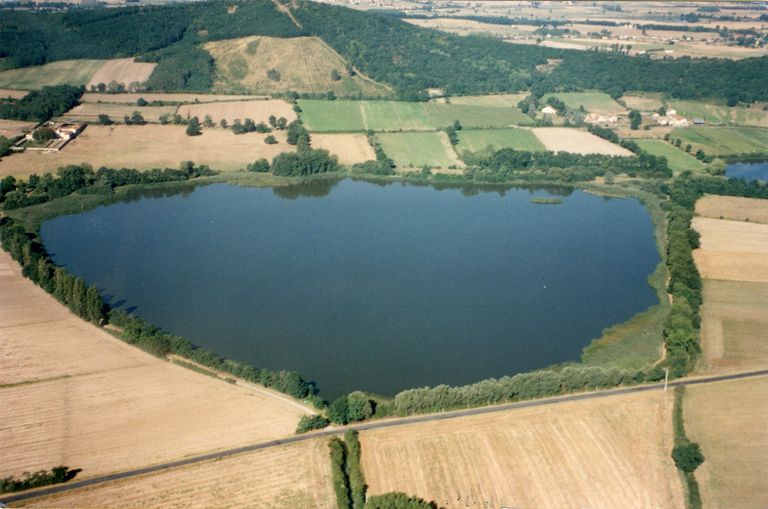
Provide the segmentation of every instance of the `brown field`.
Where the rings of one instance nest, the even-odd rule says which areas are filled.
[[[0,119],[0,136],[3,136],[7,138],[11,138],[23,134],[24,132],[32,130],[39,122],[20,121]]]
[[[0,88],[0,98],[6,99],[9,98],[16,99],[20,99],[27,95],[30,92],[26,90],[21,90]]]
[[[557,152],[561,151],[582,154],[630,155],[633,155],[630,151],[585,131],[572,128],[554,128],[546,127],[544,128],[533,128],[532,131],[548,150]]]
[[[289,122],[294,120],[298,117],[290,104],[282,100],[276,99],[274,100],[264,100],[233,102],[221,102],[202,104],[190,104],[179,106],[178,113],[183,117],[197,116],[202,121],[206,115],[210,115],[215,123],[224,118],[231,124],[236,119],[242,120],[249,118],[257,122],[267,122],[270,114],[278,118],[285,117]]]
[[[287,144],[284,132],[273,133],[280,143],[273,145],[264,144],[264,134],[253,133],[234,135],[231,130],[218,128],[204,129],[201,136],[190,137],[186,135],[184,126],[161,125],[128,126],[122,125],[104,126],[90,125],[60,152],[47,154],[43,153],[24,152],[0,159],[0,175],[27,176],[34,173],[40,174],[54,171],[61,166],[86,162],[97,168],[101,166],[143,169],[171,167],[175,168],[183,161],[190,160],[198,164],[206,164],[217,170],[237,170],[260,158],[270,159],[282,152],[295,150],[293,146]]]
[[[122,123],[125,115],[130,116],[134,111],[138,111],[144,118],[148,122],[159,122],[159,116],[164,115],[172,116],[178,108],[175,106],[147,106],[141,107],[134,105],[127,105],[111,103],[83,103],[64,114],[62,118],[69,120],[79,120],[91,122],[97,122],[99,114],[105,114],[109,116],[113,122]]]
[[[458,96],[450,97],[450,103],[460,105],[483,106],[503,106],[516,107],[519,102],[527,97],[528,93],[520,93],[518,94],[498,94],[474,96]]]
[[[700,216],[718,219],[727,219],[737,221],[747,221],[757,223],[768,223],[768,200],[748,198],[713,195],[707,195],[697,201],[696,204],[695,213]]]
[[[342,164],[354,164],[376,159],[375,152],[368,142],[366,135],[360,134],[311,134],[311,144],[313,148],[317,148],[324,149],[338,156],[339,160]]]
[[[620,98],[625,103],[628,108],[635,109],[642,111],[648,111],[657,110],[662,107],[661,94],[640,93],[639,95],[625,95]]]
[[[105,94],[86,92],[81,99],[82,102],[96,103],[116,103],[135,104],[141,97],[149,102],[154,101],[163,101],[173,103],[201,103],[227,101],[240,101],[266,99],[268,96],[258,95],[236,95],[214,94],[168,93],[141,93]]]
[[[701,236],[699,249],[694,250],[694,258],[703,278],[736,281],[768,282],[768,224],[763,224],[702,217],[695,217],[691,225]]]
[[[134,62],[134,58],[125,58],[121,59],[115,59],[106,61],[95,73],[87,84],[87,88],[98,85],[99,83],[108,84],[112,82],[122,83],[127,87],[134,83],[140,84],[146,82],[149,78],[157,64],[151,63]]]
[[[559,404],[543,408],[522,409],[496,414],[463,418],[445,422],[425,423],[365,432],[361,434],[363,466],[371,495],[396,490],[432,500],[444,509],[517,507],[524,508],[678,508],[683,507],[681,482],[670,456],[672,445],[671,393],[653,392],[598,400]]]
[[[164,508],[238,508],[243,507],[281,509],[335,509],[336,503],[331,482],[330,461],[328,457],[327,438],[309,441],[198,464],[38,499],[26,503],[25,507],[85,507],[134,508],[141,507]]]
[[[49,295],[21,276],[18,265],[3,251],[0,255],[0,407],[4,410],[0,423],[0,441],[3,445],[3,460],[0,466],[0,478],[62,464],[83,470],[78,476],[85,478],[291,434],[302,412],[295,403],[197,373],[149,355],[114,338],[106,332],[75,317]]]
[[[718,281],[704,279],[703,284],[703,304],[701,310],[701,333],[702,355],[698,371],[705,373],[716,373],[738,369],[754,369],[768,366],[768,284],[738,281]]]
[[[696,471],[696,476],[699,481],[704,509],[760,509],[768,506],[768,377],[750,379],[709,384],[688,388],[685,397],[685,417],[687,433],[690,439],[699,443],[706,460]]]

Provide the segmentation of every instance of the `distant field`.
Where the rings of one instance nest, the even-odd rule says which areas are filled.
[[[704,163],[682,150],[665,141],[659,140],[636,140],[639,146],[647,152],[653,155],[666,157],[670,168],[675,172],[679,173],[685,171],[701,171],[704,167]]]
[[[718,219],[728,219],[738,221],[745,221],[761,223],[768,223],[768,200],[738,197],[713,195],[705,195],[696,202],[695,213],[700,216]]]
[[[450,126],[457,120],[466,128],[477,127],[506,127],[517,124],[530,124],[532,120],[515,107],[478,106],[455,104],[398,102],[392,101],[340,101],[302,100],[298,102],[303,111],[301,115],[308,129],[315,131],[363,131],[367,130],[384,131],[436,130]]]
[[[371,495],[399,490],[429,500],[446,509],[530,508],[545,509],[580,508],[627,508],[670,509],[683,507],[681,483],[671,459],[672,439],[671,394],[658,391],[615,398],[558,404],[544,408],[535,408],[363,432],[361,436],[363,467]]]
[[[108,126],[90,125],[60,152],[49,154],[26,152],[0,159],[0,176],[10,175],[21,176],[55,170],[61,166],[86,162],[95,167],[104,166],[120,168],[124,167],[142,169],[171,167],[176,169],[181,161],[191,160],[198,164],[206,164],[215,169],[226,170],[237,170],[260,158],[270,159],[282,152],[296,150],[293,146],[286,144],[284,131],[273,133],[280,143],[273,145],[264,144],[264,134],[253,133],[234,135],[229,129],[225,130],[220,128],[204,129],[201,136],[190,137],[186,135],[184,126],[151,124],[142,126],[128,126],[122,125]]]
[[[84,102],[117,103],[134,104],[141,98],[149,102],[154,101],[162,101],[174,103],[202,103],[228,101],[240,101],[268,99],[268,96],[258,95],[234,95],[220,94],[164,93],[141,93],[105,94],[86,92],[81,99]]]
[[[520,93],[518,94],[502,94],[475,96],[457,96],[449,98],[451,104],[459,105],[482,106],[497,106],[516,107],[519,102],[527,97],[528,93]]]
[[[385,152],[400,167],[412,166],[418,168],[424,165],[442,167],[447,167],[453,165],[461,166],[462,164],[456,156],[449,142],[446,134],[441,132],[427,132],[423,133],[385,133],[377,135],[377,139]]]
[[[346,71],[347,62],[319,38],[313,37],[279,38],[256,36],[205,43],[204,48],[214,57],[216,73],[215,91],[239,91],[244,89],[259,92],[295,91],[299,92],[322,93],[332,90],[336,95],[343,96],[361,93],[366,96],[388,96],[392,94],[389,88],[359,75],[349,77]],[[271,69],[276,70],[280,75],[278,80],[269,79],[267,72]],[[340,80],[333,80],[331,75],[334,70],[339,74]]]
[[[171,116],[176,112],[177,106],[149,106],[139,107],[135,105],[125,105],[113,103],[82,103],[63,115],[63,118],[70,120],[79,120],[91,122],[97,122],[100,114],[107,114],[113,122],[121,123],[126,115],[131,116],[133,112],[138,111],[147,122],[159,122],[160,115],[167,115]]]
[[[27,95],[29,92],[25,90],[7,89],[0,89],[0,99],[9,99],[7,98],[16,99],[20,99]]]
[[[313,134],[311,137],[311,147],[324,149],[338,156],[339,160],[342,164],[354,164],[376,159],[375,152],[368,142],[367,136],[363,134]]]
[[[548,94],[541,99],[544,101],[550,96],[554,96],[563,101],[569,109],[579,109],[582,104],[588,112],[609,113],[617,113],[624,112],[625,108],[615,101],[609,95],[602,92],[564,92],[560,93]]]
[[[107,85],[112,82],[116,82],[127,87],[133,83],[143,83],[147,81],[152,73],[157,64],[153,63],[134,62],[134,58],[125,58],[121,59],[115,59],[106,61],[93,75],[87,85],[88,88],[99,85],[101,83]]]
[[[333,509],[337,508],[332,486],[327,439],[309,441],[188,466],[37,499],[24,503],[23,507],[93,507],[136,508],[140,507],[167,508],[231,508],[244,507],[278,509]]]
[[[691,225],[701,236],[699,249],[694,250],[694,258],[703,278],[737,281],[768,282],[768,224],[764,224],[699,217],[695,217]]]
[[[104,60],[66,60],[46,64],[41,66],[37,66],[8,70],[0,72],[0,87],[6,88],[32,90],[41,88],[47,85],[67,84],[72,85],[86,85],[105,62]]]
[[[706,460],[696,472],[701,490],[704,509],[754,509],[768,507],[768,491],[766,487],[766,473],[768,469],[768,377],[749,379],[688,387],[685,398],[685,418],[687,434],[691,440],[699,442]]]
[[[535,128],[531,130],[535,135],[548,150],[558,152],[567,152],[579,154],[594,154],[617,155],[628,156],[633,154],[630,151],[590,133],[586,131],[573,128],[556,128],[547,127],[545,128]]]
[[[691,127],[689,128],[677,128],[673,130],[671,136],[682,140],[684,145],[688,143],[692,144],[694,153],[701,147],[707,154],[716,155],[723,155],[747,153],[768,153],[768,129],[742,127]]]
[[[220,102],[182,105],[178,109],[178,114],[185,118],[193,116],[197,116],[201,122],[209,114],[214,122],[218,122],[224,117],[230,124],[236,119],[242,120],[249,118],[258,123],[268,121],[269,116],[273,115],[278,118],[285,117],[289,122],[295,120],[297,117],[290,104],[283,100],[277,99],[273,100],[264,100],[233,102]]]
[[[496,149],[507,148],[512,148],[516,150],[537,151],[542,151],[546,150],[544,146],[530,129],[516,128],[500,129],[470,130],[464,129],[459,132],[459,143],[456,148],[460,154],[466,151],[476,152],[484,149],[490,145]]]
[[[668,102],[668,107],[676,110],[679,114],[690,118],[695,117],[703,118],[709,123],[723,125],[737,124],[739,125],[764,127],[768,126],[768,111],[763,111],[761,107],[729,107],[721,105],[698,101],[691,101],[673,100]]]
[[[642,111],[650,111],[657,110],[663,106],[661,98],[661,94],[649,93],[631,93],[621,97],[621,100],[626,104],[628,108],[635,109]]]

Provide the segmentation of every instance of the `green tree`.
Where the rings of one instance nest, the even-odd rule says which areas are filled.
[[[363,393],[359,391],[356,391],[349,394],[346,399],[347,401],[347,410],[346,415],[348,422],[353,422],[362,421],[370,418],[374,412],[371,400]]]
[[[330,421],[326,418],[322,416],[318,415],[303,415],[300,420],[297,426],[296,433],[298,434],[305,433],[312,430],[324,428],[330,424]]]
[[[333,422],[337,424],[346,424],[349,422],[348,415],[348,402],[346,396],[341,396],[332,402],[327,411],[328,418]]]
[[[142,107],[147,106],[148,102],[142,97],[140,97],[137,101],[137,106]]]
[[[136,125],[144,125],[147,123],[141,113],[137,111],[135,111],[131,114],[130,121],[131,119],[131,124]]]
[[[333,69],[330,74],[330,77],[332,81],[339,81],[341,78],[341,76],[339,72],[335,69]]]
[[[109,125],[113,124],[113,122],[110,117],[106,114],[99,114],[98,116],[98,120],[99,124],[104,125]]]
[[[195,116],[189,120],[186,130],[186,134],[189,136],[196,136],[202,134],[198,118]]]
[[[365,509],[435,509],[436,506],[417,497],[412,497],[400,492],[394,492],[370,497],[365,504]]]
[[[266,144],[272,145],[273,144],[277,144],[278,142],[276,138],[272,135],[267,135],[264,140]]]
[[[203,124],[206,128],[211,128],[215,125],[210,115],[205,115],[204,119]]]
[[[675,446],[672,452],[673,459],[677,467],[681,470],[688,473],[695,471],[704,461],[704,457],[701,451],[698,443],[692,442],[687,442]]]
[[[248,171],[257,172],[268,172],[270,169],[270,165],[266,158],[261,158],[250,164],[247,166]]]
[[[54,130],[48,127],[42,127],[37,129],[33,133],[33,138],[35,141],[42,142],[52,140],[58,138]]]

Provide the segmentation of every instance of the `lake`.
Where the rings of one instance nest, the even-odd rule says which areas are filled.
[[[729,164],[726,168],[726,176],[733,178],[742,178],[748,180],[759,180],[768,181],[768,162],[759,162],[757,163],[737,163]]]
[[[444,383],[462,384],[579,359],[581,349],[610,325],[625,321],[658,301],[646,279],[660,261],[649,215],[636,199],[609,199],[577,191],[447,189],[413,185],[321,180],[286,188],[250,188],[221,184],[198,187],[188,194],[118,203],[44,222],[40,235],[55,261],[98,287],[111,303],[133,311],[160,327],[232,359],[271,369],[294,369],[317,384],[327,399],[356,389],[390,395],[407,388]],[[531,198],[562,198],[562,204],[533,204]]]

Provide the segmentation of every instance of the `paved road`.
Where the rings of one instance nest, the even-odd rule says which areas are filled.
[[[507,411],[514,409],[543,406],[564,402],[595,399],[663,389],[664,383],[653,384],[560,396],[546,399],[525,401],[485,407],[409,417],[383,420],[289,437],[191,457],[175,461],[62,484],[29,492],[5,496],[0,495],[0,501],[10,503],[128,478],[206,461],[214,460],[234,455],[342,433],[349,429],[361,431],[406,425],[416,423],[453,419],[468,416]],[[669,383],[669,387],[688,386],[768,375],[768,369],[741,373],[676,380]]]

